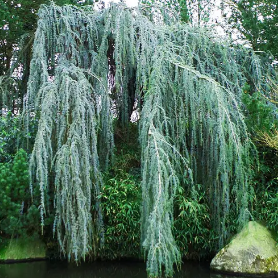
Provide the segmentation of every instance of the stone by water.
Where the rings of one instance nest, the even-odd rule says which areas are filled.
[[[259,223],[251,220],[242,230],[239,234],[237,234],[231,242],[218,252],[218,253],[213,259],[210,266],[212,270],[224,272],[245,274],[252,275],[278,275],[278,249],[277,244],[271,233],[266,227]]]

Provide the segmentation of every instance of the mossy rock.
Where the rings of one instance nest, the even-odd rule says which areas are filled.
[[[40,240],[39,239],[27,238],[19,238],[15,239],[12,239],[4,242],[0,247],[0,261],[27,260],[39,259],[43,259],[46,258],[46,247],[44,243]]]
[[[269,274],[278,275],[278,249],[277,244],[269,230],[262,225],[254,221],[250,221],[242,230],[239,234],[236,235],[232,241],[221,250],[218,253],[213,259],[210,266],[212,270],[233,273],[265,275],[271,275]]]

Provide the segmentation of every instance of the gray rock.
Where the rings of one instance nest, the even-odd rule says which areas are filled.
[[[210,266],[212,270],[234,273],[251,274],[278,274],[278,249],[277,244],[269,230],[262,225],[254,221],[250,221],[242,230],[241,232],[234,237],[232,241],[217,253],[217,254],[213,259]]]

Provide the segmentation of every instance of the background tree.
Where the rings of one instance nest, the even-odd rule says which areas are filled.
[[[259,51],[270,51],[277,60],[278,54],[278,40],[277,36],[278,30],[278,6],[276,0],[231,0],[222,2],[223,15],[226,19],[227,29],[231,27],[236,36],[249,42],[254,50]]]
[[[18,109],[21,109],[23,105],[23,97],[27,90],[27,81],[29,77],[30,70],[29,66],[30,64],[34,34],[37,24],[37,13],[41,4],[50,3],[50,0],[22,0],[18,1],[4,0],[0,3],[0,80],[1,87],[8,86],[10,91],[9,95],[2,95],[1,100],[2,102],[6,103],[12,113],[18,113]],[[58,5],[72,4],[79,5],[93,4],[95,1],[88,0],[80,3],[76,0],[57,0],[54,2]],[[2,75],[10,76],[10,79],[5,78],[1,78]]]
[[[168,1],[164,0],[139,0],[139,5],[142,4],[149,6],[149,9],[152,15],[152,9],[157,8],[158,8],[161,10],[165,9],[167,11],[168,8],[170,11],[173,10],[178,14],[181,21],[184,22],[188,22],[189,20],[189,14],[186,0],[172,0]]]
[[[173,0],[169,1],[161,0],[140,0],[139,3],[147,5],[151,8],[151,6],[153,10],[155,6],[164,9],[174,10],[179,16],[179,19],[183,22],[190,22],[199,25],[207,24],[210,18],[211,12],[216,5],[210,1],[206,0]]]
[[[212,13],[216,6],[216,5],[215,1],[201,0],[188,0],[186,1],[189,13],[189,16],[191,23],[199,25],[207,25],[212,16]]]

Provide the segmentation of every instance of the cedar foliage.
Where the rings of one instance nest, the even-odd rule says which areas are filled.
[[[142,198],[141,235],[142,245],[146,253],[148,274],[157,278],[165,271],[166,276],[173,276],[173,265],[181,263],[181,256],[172,232],[174,199],[178,186],[182,186],[189,198],[194,198],[197,189],[196,184],[203,184],[211,204],[213,227],[219,238],[219,246],[223,245],[229,234],[229,218],[232,210],[238,217],[238,227],[247,220],[250,194],[249,181],[251,174],[254,148],[248,136],[241,105],[242,88],[247,80],[259,89],[266,82],[258,57],[238,46],[234,48],[206,29],[183,24],[171,19],[172,11],[168,14],[158,14],[151,18],[139,9],[129,9],[124,4],[112,5],[106,10],[96,11],[91,7],[57,6],[53,4],[49,6],[42,5],[39,14],[38,28],[35,36],[25,108],[26,122],[35,114],[40,117],[36,139],[30,162],[30,169],[32,180],[39,183],[41,194],[41,212],[42,224],[46,212],[45,197],[51,185],[55,186],[55,212],[54,230],[57,235],[62,253],[77,261],[88,254],[96,256],[97,250],[103,239],[102,214],[98,196],[102,185],[102,173],[113,160],[113,118],[117,118],[123,126],[127,126],[134,108],[140,110],[139,131],[140,135],[142,170]]]

